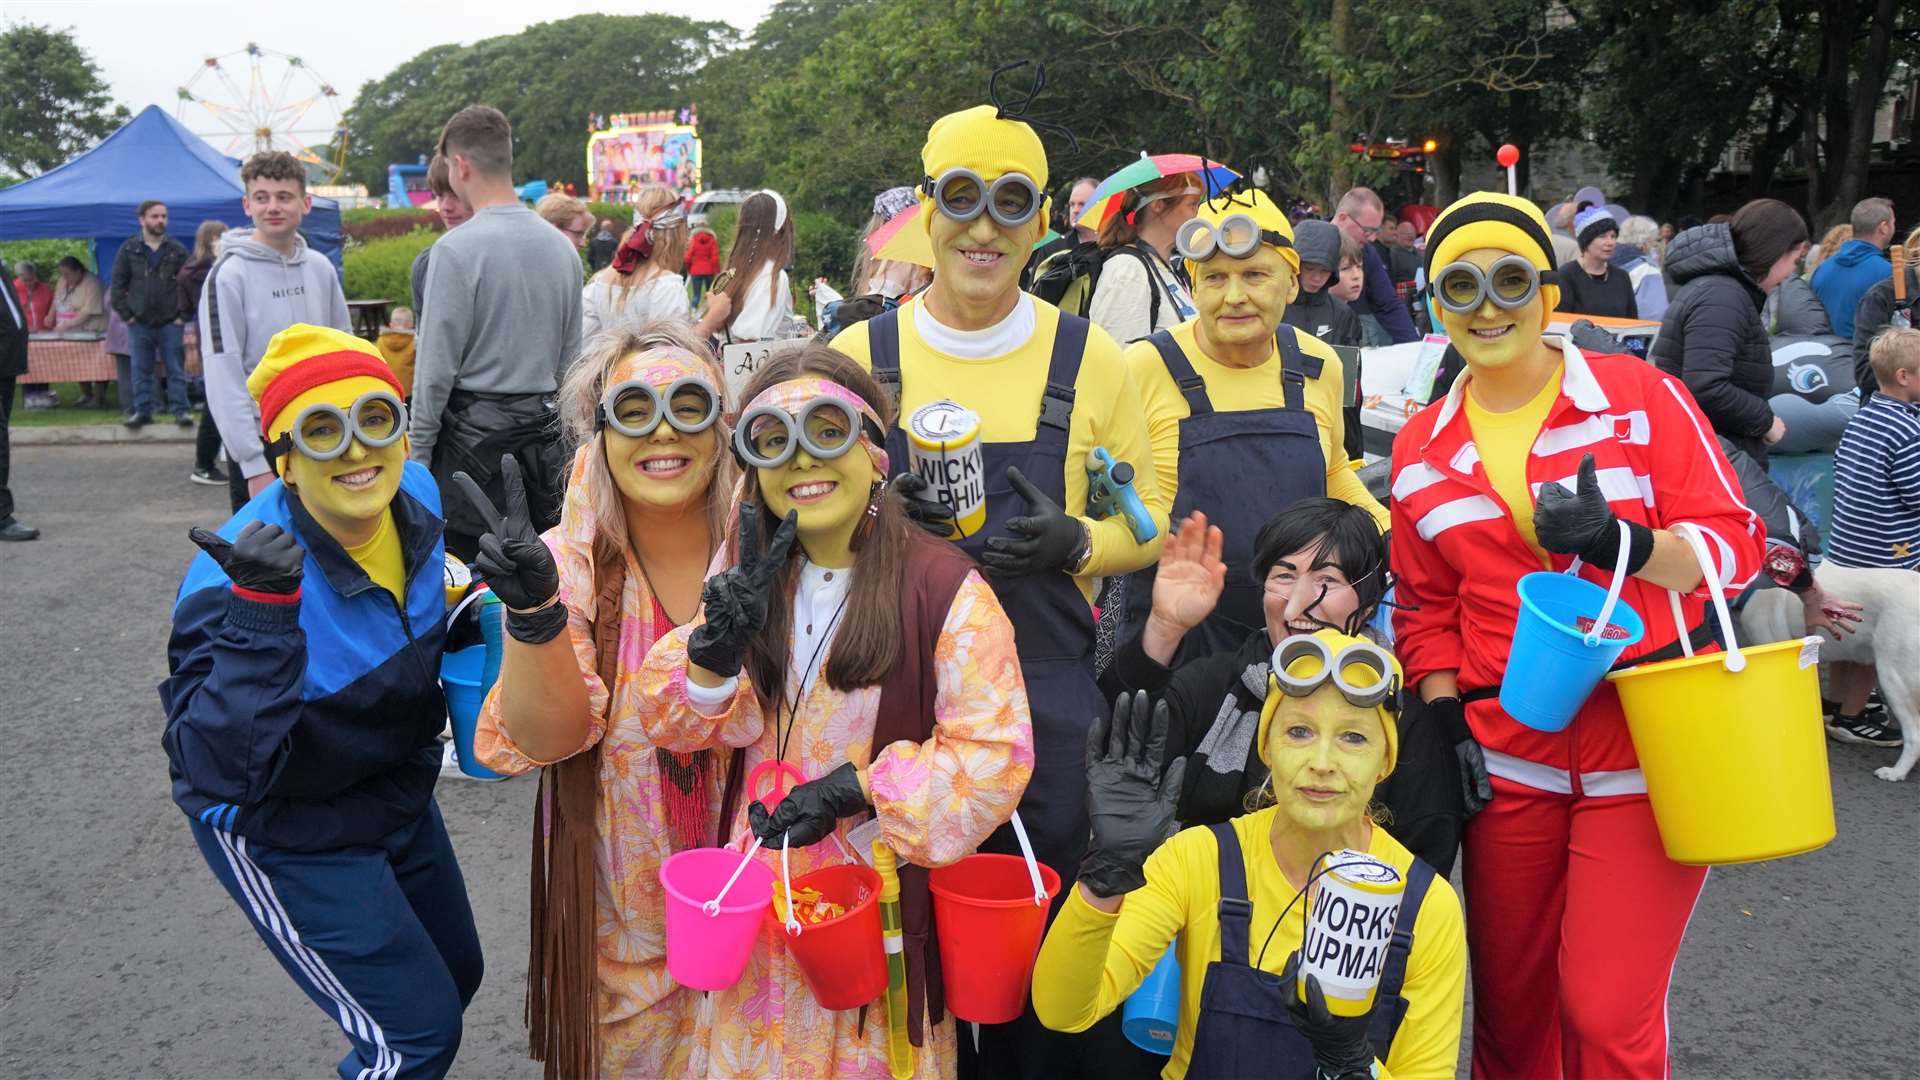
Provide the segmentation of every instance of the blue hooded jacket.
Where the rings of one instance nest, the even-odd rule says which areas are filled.
[[[170,676],[158,688],[169,718],[162,741],[169,758],[174,800],[188,815],[264,844],[307,852],[373,842],[416,819],[429,805],[441,758],[437,738],[447,719],[438,671],[444,642],[443,527],[438,486],[426,468],[408,461],[391,510],[403,550],[406,586],[404,610],[326,533],[282,483],[269,485],[218,531],[231,541],[249,521],[260,520],[290,531],[306,553],[301,591],[284,603],[236,596],[224,571],[205,552],[196,555],[178,592],[168,650]]]
[[[1891,279],[1891,262],[1878,248],[1864,240],[1852,239],[1816,268],[1811,281],[1814,291],[1826,309],[1835,334],[1850,338],[1853,334],[1855,311],[1862,296],[1879,280]]]

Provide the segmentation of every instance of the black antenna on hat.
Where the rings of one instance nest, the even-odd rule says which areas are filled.
[[[1051,132],[1066,138],[1075,154],[1080,153],[1080,146],[1072,130],[1064,124],[1039,118],[1029,113],[1034,100],[1047,83],[1045,67],[1028,59],[1021,59],[997,67],[990,76],[989,96],[996,109],[996,118],[1023,122],[1036,129]],[[1030,66],[1034,68],[1033,80],[1016,106],[1011,100],[1002,100],[999,90],[999,81],[1002,75]]]
[[[1205,193],[1205,201],[1209,209],[1217,209],[1221,206],[1230,206],[1238,203],[1251,207],[1256,205],[1250,197],[1243,200],[1237,197],[1238,193],[1245,190],[1244,182],[1240,179],[1229,180],[1223,184],[1215,179],[1214,170],[1219,163],[1211,152],[1211,139],[1203,136],[1202,166],[1200,173]]]

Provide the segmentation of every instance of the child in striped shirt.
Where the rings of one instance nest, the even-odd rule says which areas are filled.
[[[1849,567],[1920,569],[1920,330],[1894,327],[1881,332],[1870,345],[1869,362],[1879,385],[1849,423],[1835,453],[1834,518],[1827,554],[1835,563]]]

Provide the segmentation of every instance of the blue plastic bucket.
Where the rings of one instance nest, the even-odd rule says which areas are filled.
[[[480,764],[474,756],[474,739],[478,718],[490,687],[484,680],[487,646],[482,644],[443,654],[441,673],[459,766],[464,774],[480,779],[500,779],[504,778]]]
[[[1608,590],[1567,573],[1535,572],[1522,577],[1517,585],[1521,606],[1499,695],[1501,709],[1521,723],[1547,733],[1565,729],[1621,653],[1644,636],[1644,621],[1622,600],[1608,612]],[[1604,616],[1607,623],[1595,637],[1596,622]]]
[[[1153,969],[1123,1005],[1123,1033],[1130,1042],[1148,1052],[1161,1055],[1171,1055],[1179,1023],[1181,1000],[1181,969],[1176,956],[1177,940],[1166,951]]]

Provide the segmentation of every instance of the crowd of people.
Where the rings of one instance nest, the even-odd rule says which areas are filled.
[[[669,188],[640,186],[623,234],[562,191],[529,208],[514,195],[508,118],[474,105],[447,120],[427,174],[448,229],[412,266],[412,297],[375,344],[352,335],[337,272],[301,240],[305,174],[287,154],[258,154],[241,169],[252,228],[202,227],[192,250],[166,237],[166,207],[145,206],[105,290],[82,269],[56,293],[25,267],[4,313],[20,327],[119,316],[135,363],[134,426],[164,407],[189,427],[180,326],[197,323],[208,401],[193,476],[230,484],[232,519],[202,530],[175,605],[163,699],[173,794],[211,871],[292,979],[347,1036],[341,1076],[446,1076],[483,971],[482,944],[433,787],[450,762],[438,662],[474,578],[505,608],[500,668],[473,736],[475,763],[504,777],[536,772],[527,1011],[530,1052],[552,1076],[1322,1076],[1452,1076],[1470,1008],[1474,1076],[1664,1076],[1668,1069],[1667,987],[1706,871],[1666,857],[1617,693],[1603,682],[1560,733],[1520,725],[1499,703],[1524,574],[1556,568],[1605,584],[1617,566],[1646,630],[1621,667],[1717,648],[1709,596],[1778,584],[1800,596],[1808,626],[1847,635],[1863,609],[1815,579],[1814,565],[1920,570],[1920,282],[1881,255],[1896,234],[1889,202],[1869,198],[1811,253],[1804,219],[1773,199],[1675,229],[1619,213],[1593,188],[1551,208],[1489,192],[1395,220],[1375,191],[1352,188],[1321,221],[1198,171],[1126,188],[1097,224],[1083,224],[1096,180],[1065,184],[1056,218],[1040,124],[1001,101],[944,115],[925,134],[920,182],[879,193],[868,232],[898,225],[912,243],[861,250],[849,291],[808,334],[794,312],[792,215],[777,191],[746,197],[726,254]],[[884,1020],[820,1006],[781,934],[760,934],[737,985],[701,994],[668,974],[661,867],[674,853],[725,845],[794,877],[863,854],[870,836],[898,855],[912,1061],[901,1071]],[[947,1012],[928,872],[976,852],[1027,850],[1061,879],[1023,1013],[1008,1023],[970,1025]],[[1305,892],[1327,852],[1363,853],[1408,883],[1396,973],[1358,1015],[1334,1009],[1301,963]],[[1825,549],[1766,475],[1769,451],[1801,425],[1774,403],[1771,334],[1832,334],[1855,343]],[[1385,493],[1361,481],[1353,350],[1414,340],[1444,333],[1450,372],[1394,440]],[[1171,948],[1182,987],[1170,1056],[1133,1046],[1116,1012]],[[1832,672],[1834,738],[1898,746],[1867,667]],[[921,462],[920,418],[937,412],[971,425],[975,502]],[[1590,322],[1550,333],[1556,317],[1659,321],[1645,358]],[[765,768],[793,781],[777,803],[751,789]],[[0,540],[15,531],[0,436]],[[1115,512],[1100,492],[1119,482],[1141,512]],[[737,370],[740,345],[782,343]]]

